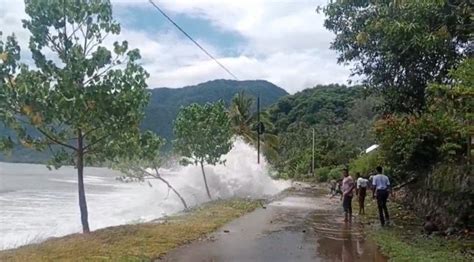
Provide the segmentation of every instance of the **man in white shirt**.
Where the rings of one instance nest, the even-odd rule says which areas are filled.
[[[389,195],[390,186],[390,182],[388,177],[383,174],[383,169],[380,165],[376,168],[377,174],[373,178],[372,182],[373,188],[372,187],[373,193],[373,198],[377,197],[377,202],[379,214],[380,221],[382,226],[385,226],[386,222],[389,223],[389,215],[386,203]]]
[[[357,177],[356,183],[357,187],[356,188],[356,195],[358,196],[359,204],[359,215],[361,215],[365,214],[365,200],[369,181],[360,175],[360,173],[356,173],[356,177]]]

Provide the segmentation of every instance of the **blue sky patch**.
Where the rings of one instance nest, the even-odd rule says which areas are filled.
[[[226,31],[213,25],[210,21],[203,18],[168,12],[166,13],[183,29],[196,40],[203,39],[208,43],[216,47],[219,51],[220,55],[229,56],[236,56],[240,54],[241,47],[245,44],[246,40],[236,32]],[[124,6],[119,6],[114,8],[114,15],[124,28],[125,27],[135,30],[144,31],[150,34],[157,34],[165,32],[173,32],[185,41],[190,41],[162,15],[155,9],[151,5],[149,8]]]

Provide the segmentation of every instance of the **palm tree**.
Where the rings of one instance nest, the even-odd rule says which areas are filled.
[[[257,114],[253,112],[254,100],[252,97],[248,96],[243,92],[239,92],[232,100],[229,111],[229,114],[233,131],[235,135],[242,137],[244,141],[256,147],[258,134],[257,131]],[[261,144],[263,153],[268,160],[275,160],[278,156],[277,150],[278,144],[278,138],[276,135],[265,132],[261,137]],[[260,112],[260,121],[263,123],[267,130],[271,130],[274,127],[270,120],[267,112]]]

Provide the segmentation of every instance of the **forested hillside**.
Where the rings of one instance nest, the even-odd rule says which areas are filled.
[[[295,177],[308,174],[311,170],[312,146],[312,130],[315,130],[315,166],[317,175],[321,176],[321,180],[326,180],[330,170],[346,164],[374,142],[371,126],[375,117],[374,108],[379,103],[375,97],[366,95],[365,89],[359,86],[349,87],[342,85],[330,85],[326,86],[317,86],[283,98],[269,109],[271,120],[274,124],[275,132],[280,137],[279,154],[279,159],[273,162],[282,176]]]
[[[269,82],[261,80],[242,81],[228,80],[214,80],[193,86],[189,86],[181,88],[156,88],[150,90],[151,94],[149,103],[145,111],[145,118],[142,124],[142,130],[150,130],[169,141],[172,139],[172,124],[180,107],[195,103],[200,103],[213,102],[222,99],[228,107],[231,100],[239,91],[245,91],[246,95],[255,96],[260,95],[262,108],[274,103],[281,97],[287,95],[287,92],[279,87]],[[13,150],[11,155],[1,152],[0,155],[0,161],[29,162],[44,162],[50,158],[49,151],[38,152],[28,148],[18,147]],[[11,136],[14,135],[0,124],[0,136]],[[167,148],[169,149],[169,143]]]
[[[222,99],[228,107],[231,100],[237,92],[244,91],[248,95],[255,97],[260,94],[262,108],[274,103],[281,97],[287,95],[286,91],[269,82],[261,80],[247,81],[223,80],[214,80],[193,86],[189,86],[177,89],[165,88],[157,88],[151,90],[151,96],[149,105],[146,111],[146,115],[142,125],[142,129],[152,130],[167,140],[171,140],[173,136],[172,128],[172,124],[180,108],[193,103],[200,103],[213,102]]]

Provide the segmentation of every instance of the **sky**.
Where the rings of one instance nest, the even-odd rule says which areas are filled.
[[[263,79],[273,83],[292,93],[321,84],[339,83],[347,84],[351,70],[346,66],[337,64],[337,53],[329,48],[334,35],[323,27],[324,15],[315,11],[318,6],[326,4],[328,0],[154,0],[160,7],[186,31],[241,80]],[[120,39],[127,39],[131,48],[139,48],[142,55],[141,63],[150,74],[148,84],[150,88],[161,87],[175,88],[217,79],[232,79],[228,74],[200,50],[168,21],[146,0],[112,0],[114,17],[122,26]],[[0,29],[4,36],[14,32],[24,50],[27,50],[29,34],[21,25],[21,19],[26,18],[23,1],[19,0],[0,0]],[[26,51],[22,53],[24,60],[31,59]]]

